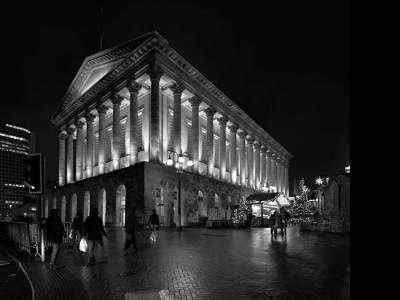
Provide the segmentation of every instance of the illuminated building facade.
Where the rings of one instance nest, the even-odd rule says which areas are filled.
[[[28,195],[23,184],[23,177],[21,174],[23,167],[23,159],[28,157],[35,142],[34,134],[27,129],[19,125],[13,124],[8,122],[0,121],[0,213],[2,217],[9,215],[12,209],[23,204],[24,196]]]
[[[145,219],[153,208],[157,209],[164,226],[173,226],[177,223],[178,187],[181,181],[182,226],[186,226],[205,218],[227,220],[231,218],[232,207],[239,204],[239,199],[266,188],[289,195],[289,161],[292,155],[173,49],[159,33],[153,31],[86,58],[50,122],[59,128],[59,187],[46,191],[43,214],[47,216],[50,208],[55,207],[60,209],[63,221],[71,221],[76,211],[81,210],[86,217],[90,207],[97,207],[106,225],[123,226],[126,208],[137,206]],[[185,164],[181,180],[174,167],[166,164],[170,154],[169,150],[187,152],[195,163],[190,168]]]

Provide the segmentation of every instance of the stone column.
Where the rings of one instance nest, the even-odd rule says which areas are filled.
[[[286,183],[285,166],[285,161],[282,161],[281,166],[281,179],[282,177],[281,188],[282,192],[286,195]]]
[[[220,155],[220,180],[225,181],[226,181],[226,125],[228,121],[229,120],[225,117],[223,116],[217,119],[220,126],[220,147],[219,151]]]
[[[277,191],[277,175],[276,170],[277,172],[276,163],[276,158],[277,156],[273,153],[272,152],[271,159],[271,179],[270,184],[274,186],[275,187],[275,191]]]
[[[93,114],[89,112],[88,112],[85,117],[86,118],[87,126],[87,142],[86,163],[86,167],[87,177],[85,178],[89,178],[93,177],[93,146],[94,138],[93,127],[93,123],[96,117],[97,116]]]
[[[267,185],[266,172],[266,148],[263,144],[260,149],[261,151],[261,160],[260,164],[261,172],[261,177],[260,188],[261,188],[265,185]]]
[[[281,166],[280,159],[281,158],[277,157],[276,163],[277,183],[277,192],[281,192],[282,191],[281,170]]]
[[[285,167],[285,176],[286,192],[286,196],[289,196],[290,192],[290,188],[289,175],[289,163],[288,161]]]
[[[65,184],[65,141],[67,137],[67,135],[65,132],[61,132],[58,134],[59,144],[59,185],[61,186]]]
[[[272,173],[271,169],[272,165],[271,159],[272,157],[272,153],[271,151],[267,149],[266,154],[266,167],[267,171],[266,178],[267,183],[266,186],[267,188],[271,188],[270,187],[272,180]]]
[[[105,105],[99,103],[97,109],[99,116],[99,174],[103,174],[106,173],[106,153],[107,139],[106,124],[105,120],[107,111],[108,111],[109,107]]]
[[[254,138],[252,137],[250,137],[246,139],[246,140],[248,144],[247,149],[247,159],[248,179],[248,184],[250,188],[254,188],[254,151],[253,147],[254,143]]]
[[[182,116],[181,109],[182,111],[181,104],[181,100],[182,94],[185,88],[180,82],[175,82],[170,88],[173,93],[174,99],[174,122],[173,126],[174,134],[174,145],[176,153],[180,153],[181,149],[182,149],[182,127],[181,129]]]
[[[239,128],[239,126],[235,124],[234,124],[230,126],[229,127],[231,134],[230,140],[231,148],[231,169],[230,167],[231,173],[231,182],[232,184],[236,184],[237,182],[237,168],[236,149],[236,139],[237,139],[236,135],[237,131]]]
[[[150,139],[150,160],[159,162],[160,160],[160,112],[159,89],[159,85],[160,79],[164,71],[159,67],[153,64],[146,70],[149,75],[151,80],[151,102],[150,106],[151,106],[150,118],[151,118],[150,122],[151,126]]]
[[[142,87],[142,85],[138,83],[134,80],[128,82],[127,88],[130,94],[130,125],[129,123],[130,129],[130,165],[135,165],[138,161],[138,144],[139,146],[138,139],[138,95]]]
[[[115,92],[112,99],[113,107],[113,149],[112,153],[113,165],[113,170],[117,170],[120,168],[120,164],[121,142],[121,134],[120,111],[120,107],[123,100],[123,97],[117,92]]]
[[[75,131],[75,128],[73,127],[69,127],[67,130],[68,137],[67,138],[67,184],[72,182],[74,180],[73,171],[74,158],[73,149],[74,149],[73,144],[73,139]]]
[[[245,139],[247,135],[247,133],[246,131],[242,131],[238,133],[240,140],[239,150],[240,154],[240,174],[241,184],[242,186],[246,186],[246,164],[245,157],[246,159],[245,152]]]
[[[213,121],[213,116],[214,116],[216,112],[215,108],[211,107],[208,107],[205,111],[207,118],[207,139],[206,143],[207,151],[207,175],[209,178],[213,178],[214,156],[214,142]]]
[[[261,188],[260,181],[260,143],[256,142],[255,144],[254,142],[254,160],[255,184],[255,189],[259,190]]]
[[[193,172],[198,173],[199,169],[199,107],[202,101],[202,100],[199,96],[195,96],[189,99],[189,101],[192,107],[192,159],[194,164],[193,165]]]
[[[82,179],[82,175],[83,145],[83,128],[85,124],[85,123],[79,120],[75,121],[75,126],[77,130],[76,149],[76,181],[78,181]]]

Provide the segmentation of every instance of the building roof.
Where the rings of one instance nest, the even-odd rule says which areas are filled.
[[[156,31],[152,31],[138,37],[97,53],[85,59],[53,116],[50,121],[64,131],[68,125],[67,122],[75,121],[70,119],[72,114],[77,118],[83,117],[85,112],[95,108],[98,101],[104,102],[111,97],[112,89],[117,90],[124,88],[134,72],[136,77],[147,75],[146,68],[150,61],[151,56],[173,80],[179,80],[184,82],[185,88],[194,94],[200,94],[204,103],[215,108],[221,112],[229,112],[229,121],[245,128],[249,135],[257,136],[261,142],[276,154],[287,160],[294,158],[291,154],[214,85],[203,76],[200,72],[173,49],[169,46],[169,42]]]

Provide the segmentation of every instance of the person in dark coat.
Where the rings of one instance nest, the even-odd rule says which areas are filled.
[[[69,249],[73,249],[74,246],[76,241],[78,241],[78,250],[79,248],[79,242],[81,238],[82,234],[83,222],[83,217],[81,212],[79,211],[78,211],[73,221],[71,229],[72,229],[71,243],[68,247]]]
[[[105,232],[102,219],[98,215],[98,209],[93,206],[90,210],[90,215],[86,219],[84,223],[84,234],[87,235],[88,252],[90,260],[89,259],[88,265],[93,265],[96,261],[94,256],[95,244],[103,245],[103,236],[107,236],[106,232]]]
[[[157,238],[157,231],[159,228],[159,217],[155,208],[152,211],[152,215],[150,215],[148,223],[152,231],[152,233],[149,239],[155,242],[156,242]]]
[[[61,219],[58,215],[58,209],[51,209],[49,218],[46,219],[47,242],[52,244],[52,250],[50,266],[51,271],[57,265],[56,263],[62,241],[64,236],[65,238],[67,235],[63,225]]]
[[[245,229],[250,230],[251,230],[252,224],[253,215],[251,211],[252,210],[250,210],[247,215],[247,228]]]
[[[126,255],[128,249],[129,249],[131,244],[132,244],[136,252],[138,248],[135,235],[135,231],[139,229],[139,223],[136,214],[136,207],[134,207],[131,212],[130,212],[126,218],[125,226],[126,238],[126,239],[123,250]]]

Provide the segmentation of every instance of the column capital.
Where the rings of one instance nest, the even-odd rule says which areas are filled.
[[[248,143],[249,144],[254,144],[255,140],[253,137],[250,137],[246,138],[246,140]]]
[[[130,93],[134,93],[138,94],[139,92],[142,88],[142,84],[137,83],[134,79],[128,81],[126,87]]]
[[[87,113],[86,113],[85,117],[87,122],[93,122],[95,119],[96,117],[97,116],[89,112]]]
[[[254,146],[255,151],[256,150],[260,150],[261,144],[257,141],[255,141]]]
[[[202,98],[200,96],[196,95],[188,100],[192,107],[199,107],[199,106],[202,102]]]
[[[228,121],[229,121],[226,117],[222,116],[216,120],[218,121],[218,122],[220,126],[226,126]]]
[[[232,124],[234,125],[231,125],[227,128],[229,128],[231,133],[236,133],[238,131],[239,127],[237,124]]]
[[[156,79],[156,80],[160,80],[161,76],[165,73],[164,72],[161,68],[154,64],[152,64],[148,67],[147,72],[148,76],[149,75],[151,80]]]
[[[272,157],[272,153],[273,155],[272,151],[267,148],[266,149],[266,153],[267,157]]]
[[[68,135],[70,135],[75,134],[73,133],[77,130],[76,129],[75,127],[71,127],[71,126],[66,129],[68,130],[66,130]]]
[[[57,136],[60,141],[65,140],[66,140],[67,136],[67,135],[63,130],[61,133],[60,131],[57,135]]]
[[[76,120],[75,125],[76,129],[83,129],[83,128],[85,124],[85,122],[78,120]]]
[[[183,91],[185,90],[185,86],[180,82],[179,81],[175,81],[169,88],[171,89],[174,95],[182,95]]]
[[[123,101],[124,97],[119,94],[118,92],[114,92],[113,96],[111,100],[114,105],[121,105],[122,101]]]
[[[247,132],[243,130],[239,132],[238,133],[238,137],[239,135],[240,139],[245,139],[247,135]]]
[[[205,112],[207,117],[213,117],[217,111],[216,110],[215,108],[210,106],[210,107],[207,108],[203,111]]]
[[[261,145],[260,149],[262,154],[266,153],[267,152],[267,148],[263,145]]]
[[[103,104],[100,104],[100,102],[96,108],[99,114],[106,114],[109,109],[109,107]]]

